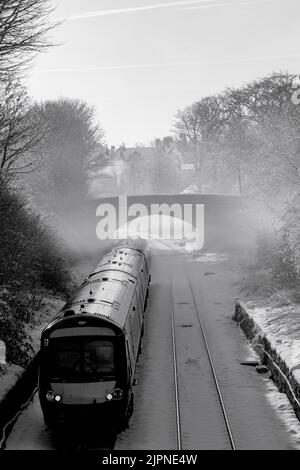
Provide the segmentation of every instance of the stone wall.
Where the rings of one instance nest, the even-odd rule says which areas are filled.
[[[248,339],[250,340],[253,347],[259,355],[262,363],[267,366],[270,372],[272,380],[275,382],[280,392],[285,393],[289,399],[299,420],[300,420],[300,385],[296,380],[283,359],[271,346],[267,336],[267,332],[264,332],[255,322],[250,313],[243,305],[240,301],[236,301],[235,310],[234,314],[232,318],[240,327]]]

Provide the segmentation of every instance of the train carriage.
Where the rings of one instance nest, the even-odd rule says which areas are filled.
[[[94,271],[83,283],[75,295],[63,308],[58,315],[42,332],[39,377],[39,397],[46,424],[52,425],[82,416],[97,416],[105,422],[113,423],[118,431],[124,428],[127,424],[133,409],[133,387],[135,370],[140,348],[150,277],[150,257],[149,248],[144,240],[137,241],[123,241],[106,253]]]

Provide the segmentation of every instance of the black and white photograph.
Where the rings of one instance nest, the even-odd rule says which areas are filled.
[[[88,462],[88,455],[99,466],[116,465],[125,467],[175,465],[199,466],[203,461],[202,451],[300,451],[300,0],[0,0],[0,461],[13,462],[13,456],[48,463],[50,458]]]

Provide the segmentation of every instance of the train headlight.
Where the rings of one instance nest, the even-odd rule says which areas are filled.
[[[57,394],[54,394],[53,391],[50,391],[46,392],[46,399],[51,402],[55,401],[55,402],[59,403],[62,399],[62,396]]]
[[[123,396],[123,391],[119,388],[117,388],[112,391],[106,394],[106,400],[108,401],[117,400],[121,400]]]
[[[54,393],[52,391],[48,391],[46,394],[46,399],[49,401],[53,401],[55,397]]]

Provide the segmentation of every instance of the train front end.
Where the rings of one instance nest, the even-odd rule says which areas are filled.
[[[124,334],[120,328],[104,320],[83,315],[75,315],[53,322],[42,332],[41,343],[39,385],[39,397],[46,424],[50,426],[86,418],[96,418],[98,423],[115,423],[117,418],[123,415],[126,405],[126,367],[124,341]]]

